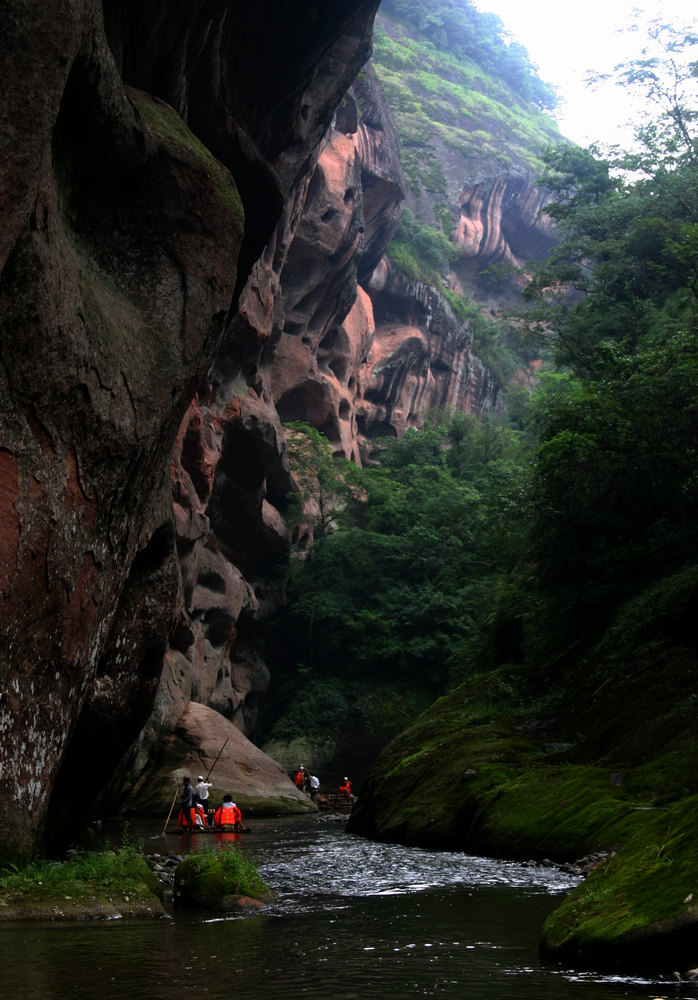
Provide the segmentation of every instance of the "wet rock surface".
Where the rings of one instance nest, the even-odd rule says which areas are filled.
[[[165,899],[171,901],[177,867],[182,863],[183,855],[170,851],[165,854],[161,854],[157,852],[144,856],[148,866],[166,891],[165,895]]]
[[[566,862],[555,862],[549,859],[536,860],[532,860],[525,862],[528,866],[536,868],[543,867],[549,867],[573,875],[584,877],[600,865],[614,856],[615,851],[598,851],[575,860]]]

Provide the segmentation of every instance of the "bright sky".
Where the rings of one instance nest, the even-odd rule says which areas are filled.
[[[642,23],[658,18],[676,26],[692,25],[696,30],[697,0],[584,0],[580,3],[564,3],[559,0],[474,0],[478,9],[497,14],[513,37],[527,49],[532,62],[538,65],[540,77],[557,88],[561,101],[554,115],[564,136],[584,146],[594,142],[613,144],[623,142],[622,126],[632,117],[633,109],[622,89],[609,83],[604,89],[595,93],[585,86],[584,77],[589,70],[608,72],[624,59],[637,56],[647,36],[640,30],[625,35],[618,32],[638,22],[637,9],[643,12]]]

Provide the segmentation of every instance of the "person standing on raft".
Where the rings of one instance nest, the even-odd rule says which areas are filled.
[[[309,777],[309,794],[312,802],[316,802],[317,798],[320,788],[320,782],[316,775],[310,774]]]
[[[195,790],[196,797],[204,812],[206,825],[210,825],[209,810],[209,790],[212,786],[212,783],[204,779],[203,775],[199,775],[197,784]]]
[[[178,827],[190,830],[196,825],[195,813],[196,797],[194,789],[191,785],[189,777],[184,777],[181,798],[181,804],[178,816]]]

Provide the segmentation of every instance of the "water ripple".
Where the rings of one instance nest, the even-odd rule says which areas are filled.
[[[566,892],[579,882],[579,878],[548,868],[539,868],[520,863],[471,856],[460,852],[440,852],[391,844],[379,844],[348,834],[338,836],[337,830],[322,830],[313,834],[313,847],[310,851],[305,837],[297,836],[284,845],[277,844],[274,855],[262,855],[259,860],[265,881],[283,897],[301,897],[307,901],[328,891],[333,897],[382,896],[399,895],[446,887],[466,887],[507,886],[534,893]]]

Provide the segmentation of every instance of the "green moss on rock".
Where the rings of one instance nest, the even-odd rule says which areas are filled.
[[[627,765],[610,756],[589,760],[583,733],[575,732],[575,740],[567,745],[551,727],[552,704],[533,690],[525,672],[518,667],[476,677],[435,703],[413,726],[394,740],[379,758],[352,815],[349,828],[380,840],[472,851],[497,856],[523,859],[547,856],[563,862],[593,851],[618,847],[637,829],[643,811],[672,796],[690,794],[691,777],[697,764],[695,748],[689,746],[660,755],[652,761]],[[599,725],[605,725],[602,711],[598,711]],[[615,699],[609,710],[616,713]]]
[[[545,956],[579,964],[685,970],[698,964],[697,895],[698,841],[694,828],[698,794],[698,744],[695,733],[695,678],[698,667],[694,633],[698,572],[692,567],[665,580],[621,609],[615,621],[591,650],[560,656],[553,665],[509,668],[474,677],[435,704],[387,748],[379,758],[352,814],[349,829],[378,839],[520,859],[549,857],[564,862],[600,850],[617,850],[612,860],[592,875],[547,921],[542,948]]]
[[[175,901],[180,904],[204,909],[229,910],[249,905],[255,901],[259,904],[271,899],[273,894],[250,859],[237,847],[208,847],[201,851],[188,855],[177,868],[175,879]]]
[[[244,228],[244,209],[237,187],[229,170],[215,158],[207,148],[189,129],[177,113],[165,102],[130,88],[129,92],[144,121],[159,140],[174,148],[178,147],[185,151],[189,157],[194,157],[200,161],[202,169],[209,177],[222,203],[226,207],[240,233]]]
[[[472,60],[458,57],[413,34],[410,28],[383,14],[379,17],[374,37],[374,64],[381,86],[397,122],[401,140],[401,161],[410,186],[417,198],[423,190],[435,195],[444,195],[446,182],[435,146],[440,143],[465,162],[498,162],[501,169],[539,172],[542,166],[541,153],[547,146],[560,140],[559,131],[550,117],[515,95],[507,84],[486,72]]]
[[[698,833],[696,829],[697,795],[666,809],[656,809],[643,812],[635,832],[615,855],[595,870],[548,919],[543,929],[542,952],[546,958],[596,965],[632,964],[637,967],[666,971],[685,970],[698,964]]]

